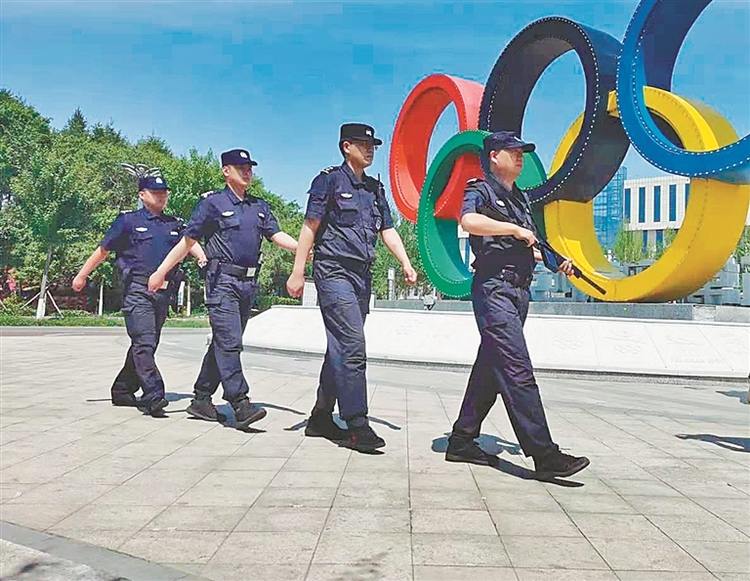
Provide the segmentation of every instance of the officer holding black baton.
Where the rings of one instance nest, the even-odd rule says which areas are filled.
[[[185,226],[181,218],[162,214],[170,196],[166,181],[159,174],[139,177],[138,195],[143,207],[136,211],[121,213],[112,224],[99,246],[87,260],[73,281],[72,286],[77,293],[85,287],[87,278],[107,257],[111,251],[117,252],[117,263],[122,276],[123,294],[122,309],[131,343],[125,362],[111,389],[112,404],[118,406],[137,406],[144,412],[153,416],[163,416],[166,404],[164,383],[154,358],[162,327],[167,316],[169,303],[177,287],[177,268],[171,267],[166,270],[159,285],[149,294],[147,286],[149,277],[168,253],[179,241]],[[191,253],[199,262],[205,260],[205,255],[199,244],[191,248]],[[138,401],[134,395],[142,387],[143,395]]]
[[[537,477],[543,479],[571,476],[588,466],[589,459],[562,453],[551,437],[523,332],[529,305],[529,288],[535,263],[543,257],[537,248],[538,234],[532,218],[528,200],[515,183],[522,170],[524,152],[534,151],[535,145],[523,141],[513,132],[501,131],[489,135],[484,139],[483,162],[486,178],[470,180],[465,191],[461,215],[461,226],[469,235],[470,244],[476,257],[472,291],[473,309],[481,337],[480,347],[471,373],[459,416],[453,427],[445,457],[447,461],[490,465],[494,459],[484,452],[474,440],[479,437],[481,426],[500,392],[512,425],[524,454],[533,458]],[[569,276],[575,272],[570,260],[563,260],[558,270]]]
[[[149,287],[154,292],[162,285],[166,274],[183,259],[201,237],[205,237],[208,262],[206,267],[207,305],[212,332],[212,338],[194,386],[194,397],[186,412],[202,420],[223,422],[226,418],[218,413],[211,398],[221,382],[223,386],[223,397],[233,408],[237,429],[244,430],[252,423],[264,418],[267,410],[249,402],[249,388],[241,367],[242,338],[258,288],[261,242],[264,237],[283,249],[296,251],[297,241],[281,230],[267,202],[246,192],[253,176],[253,166],[257,165],[245,149],[234,149],[221,154],[222,170],[227,184],[223,190],[205,193],[193,212],[183,237],[150,278]]]

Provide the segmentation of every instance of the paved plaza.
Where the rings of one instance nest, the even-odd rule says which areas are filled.
[[[185,411],[205,347],[206,331],[165,329],[157,359],[170,392],[169,418],[155,419],[109,405],[109,386],[122,363],[128,343],[124,329],[2,329],[0,358],[0,518],[2,525],[0,576],[3,580],[68,579],[315,581],[493,581],[510,580],[737,581],[750,579],[750,413],[744,384],[666,384],[540,377],[540,384],[553,436],[566,451],[591,457],[591,467],[565,482],[542,483],[532,479],[533,464],[521,454],[501,403],[495,406],[483,430],[481,445],[501,458],[497,469],[444,462],[445,439],[459,406],[468,375],[466,371],[374,366],[369,369],[372,424],[388,443],[382,455],[362,455],[304,435],[304,422],[314,397],[320,361],[258,353],[242,354],[254,401],[266,406],[269,414],[252,433],[187,418]]]

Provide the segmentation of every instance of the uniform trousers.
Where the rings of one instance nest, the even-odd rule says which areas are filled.
[[[529,307],[529,288],[515,286],[496,275],[487,275],[477,272],[472,283],[472,296],[473,308],[481,339],[477,357],[472,369],[459,416],[453,427],[453,435],[474,439],[479,436],[482,423],[495,403],[498,393],[502,396],[510,421],[525,456],[543,456],[559,449],[552,441],[524,335],[523,330]]]

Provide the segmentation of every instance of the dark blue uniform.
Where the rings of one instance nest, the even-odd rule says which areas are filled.
[[[512,426],[526,456],[542,457],[558,450],[551,438],[523,332],[529,304],[529,288],[535,263],[533,249],[511,236],[470,236],[469,241],[476,257],[472,291],[473,309],[481,337],[479,351],[471,373],[459,416],[453,427],[453,435],[469,439],[478,438],[483,421],[494,404],[498,393],[502,395]],[[527,198],[515,185],[510,192],[491,175],[485,180],[470,180],[465,192],[461,215],[477,213],[489,216],[497,220],[513,223],[536,232]]]
[[[327,349],[321,373],[314,413],[319,412],[331,413],[337,400],[341,417],[351,429],[367,425],[366,357],[364,328],[371,292],[371,267],[375,259],[375,246],[379,232],[393,227],[391,213],[381,182],[365,174],[360,182],[347,164],[324,169],[311,183],[305,218],[320,221],[314,244],[313,276],[327,335]]]
[[[125,362],[111,389],[113,403],[132,406],[134,397],[140,386],[143,390],[141,404],[148,409],[153,402],[165,398],[164,382],[155,362],[154,355],[159,342],[161,330],[167,315],[169,302],[176,285],[170,282],[169,287],[150,294],[147,286],[148,278],[158,267],[169,252],[181,238],[185,225],[181,218],[160,214],[153,214],[144,207],[136,211],[122,213],[116,218],[100,244],[102,248],[116,253],[118,266],[122,275],[123,285],[123,296],[122,309],[131,343]],[[173,281],[176,269],[167,276],[167,281]]]
[[[209,400],[222,382],[225,401],[236,403],[247,398],[249,387],[243,375],[241,366],[242,336],[258,289],[257,278],[262,237],[269,239],[281,230],[266,201],[247,194],[242,201],[228,187],[220,191],[205,193],[192,215],[184,234],[193,239],[205,238],[205,251],[209,262],[207,278],[207,305],[212,331],[212,338],[194,387],[196,400]]]

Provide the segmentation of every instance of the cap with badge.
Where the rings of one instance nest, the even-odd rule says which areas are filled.
[[[160,176],[144,176],[139,178],[138,182],[138,186],[139,190],[168,190],[168,187],[164,178]]]
[[[248,164],[252,166],[258,166],[257,162],[252,160],[248,151],[243,149],[234,149],[221,153],[221,160],[222,166],[233,165],[239,165]]]
[[[363,141],[370,141],[377,146],[382,145],[383,141],[375,137],[375,132],[374,128],[368,125],[360,123],[346,123],[341,126],[340,131],[340,142],[356,140]]]
[[[535,144],[523,141],[514,131],[499,131],[491,134],[484,138],[483,143],[485,152],[504,150],[502,149],[521,149],[526,153],[535,151]]]

